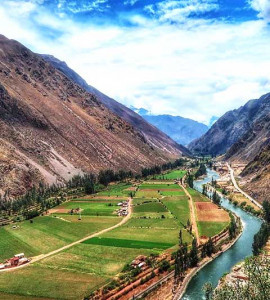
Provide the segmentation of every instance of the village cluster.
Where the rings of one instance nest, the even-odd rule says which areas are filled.
[[[128,210],[129,210],[128,206],[129,200],[124,200],[126,201],[122,201],[117,204],[117,205],[122,208],[117,209],[117,211],[116,211],[118,216],[127,216],[128,214]]]

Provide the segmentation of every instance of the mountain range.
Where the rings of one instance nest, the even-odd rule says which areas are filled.
[[[202,136],[209,128],[204,124],[193,120],[188,118],[184,118],[180,116],[174,116],[166,114],[162,115],[153,115],[147,110],[143,108],[138,108],[132,107],[130,108],[139,114],[147,121],[165,133],[178,143],[186,146],[192,141]]]
[[[224,159],[230,162],[238,162],[246,164],[245,169],[241,173],[246,190],[252,195],[259,200],[270,199],[269,193],[270,189],[269,181],[270,177],[270,92],[257,99],[248,101],[245,105],[235,110],[230,111],[225,114],[210,128],[208,132],[198,139],[190,143],[189,148],[192,152],[208,155],[223,155]]]
[[[178,144],[153,126],[149,124],[134,112],[89,86],[83,81],[79,82],[72,72],[68,74],[55,66],[55,62],[50,62],[40,55],[34,53],[16,41],[0,36],[0,182],[0,194],[7,193],[13,196],[21,195],[34,184],[43,181],[50,184],[64,181],[79,173],[88,172],[96,173],[100,170],[110,168],[115,170],[124,169],[138,172],[143,167],[160,164],[190,153],[186,148]]]

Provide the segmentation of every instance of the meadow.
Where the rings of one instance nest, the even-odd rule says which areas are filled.
[[[186,171],[184,170],[174,170],[172,171],[171,171],[165,174],[163,174],[156,176],[156,179],[165,180],[174,180],[178,179],[183,178],[186,173]]]
[[[229,223],[227,222],[217,222],[203,221],[199,221],[197,222],[200,236],[204,236],[209,237],[213,236],[219,233],[228,226]]]
[[[140,185],[133,200],[133,209],[131,217],[125,224],[110,231],[46,258],[20,270],[1,274],[0,279],[0,299],[2,294],[7,299],[23,300],[28,299],[80,299],[109,282],[129,263],[139,255],[161,254],[165,251],[175,251],[179,242],[179,230],[182,229],[183,240],[190,245],[193,237],[183,228],[189,218],[189,210],[188,199],[183,190],[179,185],[168,183],[155,183],[147,181]],[[26,221],[19,223],[19,227],[13,230],[11,226],[0,228],[0,256],[2,260],[11,256],[17,252],[25,252],[27,256],[34,256],[54,250],[90,234],[112,226],[118,223],[121,219],[114,214],[120,199],[129,197],[131,189],[135,191],[131,184],[122,183],[114,186],[110,185],[108,189],[92,196],[78,198],[54,208],[53,215],[41,216],[33,219],[33,223]],[[201,235],[213,235],[222,230],[226,224],[210,222],[197,222]],[[206,201],[205,197],[196,191],[190,190],[196,201]],[[68,211],[80,207],[83,219],[78,219],[78,214],[71,215]]]

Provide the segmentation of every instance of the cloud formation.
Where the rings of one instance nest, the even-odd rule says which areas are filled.
[[[252,8],[259,12],[259,14],[258,16],[268,22],[270,22],[270,1],[268,0],[250,0],[250,4]]]
[[[119,24],[106,13],[111,14],[114,8],[110,0],[81,1],[75,2],[72,16],[68,14],[69,8],[64,0],[55,0],[54,13],[45,1],[23,0],[16,6],[17,1],[3,0],[0,4],[0,24],[1,32],[10,38],[17,39],[36,52],[52,54],[58,58],[64,60],[93,86],[124,104],[145,108],[156,114],[167,113],[195,119],[206,123],[214,115],[220,116],[228,110],[239,107],[251,98],[256,98],[270,90],[270,59],[269,28],[266,23],[255,16],[253,20],[244,20],[238,22],[204,17],[200,14],[215,12],[219,9],[217,2],[205,0],[183,1],[161,1],[153,6],[153,11],[144,16],[146,4],[141,0],[129,4],[135,7],[133,12],[121,10],[128,5],[123,1],[117,17]],[[104,22],[100,24],[93,21],[95,14],[87,15],[81,23],[77,16],[86,11],[90,13],[98,1],[100,7],[107,5],[112,6],[110,12],[104,12]],[[94,8],[95,13],[101,13],[99,8]],[[124,19],[130,25],[122,25]],[[91,6],[86,7],[85,3]],[[80,6],[75,5],[80,2]]]

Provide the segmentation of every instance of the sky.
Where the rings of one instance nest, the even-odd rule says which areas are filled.
[[[35,52],[52,55],[64,61],[90,84],[109,96],[128,106],[142,107],[154,114],[171,114],[191,118],[207,124],[212,116],[220,116],[229,110],[237,108],[251,99],[257,98],[270,91],[270,0],[124,0],[0,0],[0,33],[17,40]]]

